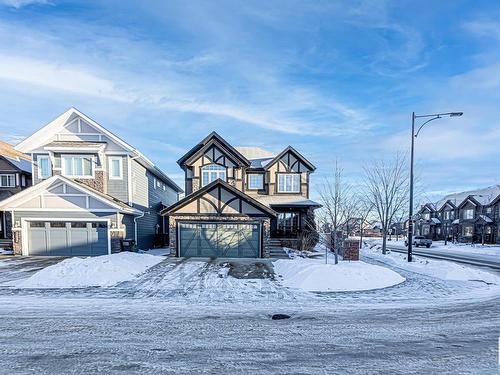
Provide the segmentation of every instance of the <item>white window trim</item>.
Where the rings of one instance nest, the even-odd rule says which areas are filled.
[[[228,168],[223,165],[212,163],[213,164],[208,164],[201,167],[201,173],[200,171],[201,177],[201,183],[202,187],[203,187],[216,180],[211,181],[211,176],[212,172],[217,174],[217,178],[215,179],[220,179],[224,181],[227,181],[228,173]],[[204,173],[208,173],[209,176],[207,184],[204,184]],[[216,169],[214,170],[208,169],[208,167],[213,166],[215,166],[213,165],[220,167],[220,169]],[[220,178],[221,174],[224,174],[224,178]]]
[[[248,173],[247,176],[247,189],[250,190],[263,190],[264,188],[264,174],[262,173]],[[259,176],[261,179],[261,185],[258,187],[251,187],[250,184],[250,177],[252,176]]]
[[[61,174],[66,177],[72,178],[87,179],[94,179],[95,177],[95,168],[96,170],[95,161],[95,157],[94,155],[78,154],[62,154],[60,158],[61,158]],[[71,158],[78,157],[86,158],[90,157],[91,161],[92,173],[92,175],[66,175],[65,172],[65,158],[67,157],[73,157]]]
[[[10,173],[3,173],[1,174],[0,175],[0,187],[3,188],[15,188],[17,183],[17,181],[16,174]],[[2,185],[1,178],[4,176],[10,176],[13,181],[13,185]]]
[[[46,179],[52,176],[52,166],[51,159],[49,155],[38,155],[37,158],[38,179]],[[40,165],[40,160],[42,160],[43,159],[47,159],[48,161],[48,175],[46,176],[42,176]]]
[[[112,180],[122,180],[123,178],[123,159],[122,157],[118,157],[114,156],[112,157],[108,157],[108,169],[109,179]],[[113,176],[112,173],[112,163],[114,160],[118,160],[119,162],[119,169],[120,173],[119,176]]]
[[[277,188],[277,192],[280,193],[287,193],[296,194],[301,192],[301,174],[299,173],[277,173],[276,180]],[[284,181],[285,183],[283,187],[286,188],[286,176],[294,176],[298,176],[298,190],[293,190],[293,178],[292,181],[292,185],[291,183],[292,190],[289,191],[280,189],[280,185],[279,180],[280,176],[284,176]]]

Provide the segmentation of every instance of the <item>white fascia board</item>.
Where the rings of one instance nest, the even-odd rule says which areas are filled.
[[[86,115],[75,108],[72,107],[54,120],[18,144],[15,149],[22,152],[28,153],[35,149],[40,147],[53,135],[60,129],[64,128],[69,118],[74,114],[80,117],[92,126],[118,144],[127,150],[133,152],[135,149],[130,145],[106,129]]]
[[[26,153],[31,153],[35,149],[39,147],[44,144],[49,137],[55,133],[57,129],[62,128],[67,121],[73,113],[72,108],[71,108],[44,126],[27,138],[25,139],[15,146],[15,149],[21,152]]]

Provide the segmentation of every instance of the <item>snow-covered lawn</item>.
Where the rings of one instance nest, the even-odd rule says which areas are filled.
[[[500,277],[496,274],[492,273],[473,267],[459,264],[451,261],[437,260],[414,256],[411,263],[407,262],[406,254],[392,252],[388,251],[387,255],[383,255],[379,246],[374,246],[373,248],[365,247],[361,250],[361,254],[371,259],[374,259],[389,265],[407,270],[413,272],[429,276],[438,278],[442,280],[469,281],[473,280],[500,285]]]
[[[449,241],[446,246],[443,241],[434,241],[430,249],[434,250],[438,252],[442,251],[451,252],[464,255],[469,254],[478,254],[487,255],[500,256],[500,246],[487,244],[483,245],[479,244],[474,244],[474,245],[463,243],[458,243],[454,244]],[[407,248],[403,240],[397,241],[387,241],[388,246],[395,246],[403,248]],[[381,240],[376,240],[377,243],[381,243]]]
[[[397,273],[385,267],[370,264],[360,261],[353,262],[341,261],[337,264],[325,264],[324,259],[312,259],[298,257],[292,260],[278,260],[273,263],[275,272],[284,286],[313,292],[356,291],[378,289],[396,285],[406,280],[401,276]]]
[[[14,285],[19,288],[79,288],[96,286],[101,287],[107,287],[115,285],[121,282],[130,280],[165,259],[163,257],[145,254],[126,252],[121,253],[85,258],[79,258],[77,257],[66,259],[56,264],[47,267],[37,272],[27,279]]]
[[[151,255],[160,256],[166,256],[170,255],[171,251],[170,248],[166,247],[168,248],[160,248],[145,250],[141,250],[138,252]]]

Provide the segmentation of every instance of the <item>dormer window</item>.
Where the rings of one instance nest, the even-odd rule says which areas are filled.
[[[205,186],[214,181],[218,179],[220,179],[224,181],[226,181],[226,168],[223,166],[216,164],[212,164],[204,166],[201,168],[202,180],[202,186]]]
[[[93,157],[85,155],[62,155],[62,168],[64,176],[80,178],[93,178]]]

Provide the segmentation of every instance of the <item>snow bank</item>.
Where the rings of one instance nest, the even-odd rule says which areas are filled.
[[[482,281],[489,283],[500,285],[500,277],[495,274],[476,268],[449,261],[441,260],[427,259],[422,257],[414,256],[411,263],[407,262],[406,254],[389,252],[384,256],[378,246],[371,249],[367,246],[361,250],[363,255],[381,262],[413,272],[433,277],[444,280],[465,281]]]
[[[291,288],[301,289],[307,291],[325,292],[340,291],[357,291],[383,288],[396,285],[406,280],[397,273],[387,268],[379,266],[368,264],[361,261],[351,262],[339,262],[337,265],[333,264],[325,264],[323,259],[308,259],[299,257],[292,260],[278,260],[272,263],[276,274],[282,277],[281,283],[285,286]]]
[[[127,252],[124,252],[115,254],[84,258],[72,258],[66,259],[54,265],[45,268],[37,272],[27,279],[15,285],[20,288],[76,288],[96,286],[105,287],[116,285],[118,283],[132,279],[163,260],[165,258],[157,256]]]

